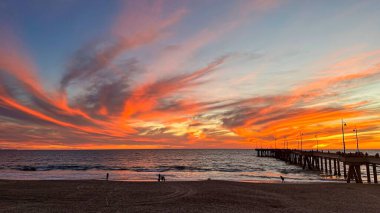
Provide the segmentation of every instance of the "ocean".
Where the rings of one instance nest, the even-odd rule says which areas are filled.
[[[108,172],[111,180],[128,181],[156,181],[158,174],[165,175],[167,181],[207,180],[206,179],[252,182],[280,182],[280,176],[284,176],[287,182],[301,182],[343,181],[341,177],[330,176],[316,171],[309,171],[273,158],[257,157],[255,150],[231,150],[226,150],[73,150],[67,151],[5,150],[0,150],[0,179],[25,180],[53,180],[104,179]],[[372,155],[380,151],[372,150],[367,152]]]

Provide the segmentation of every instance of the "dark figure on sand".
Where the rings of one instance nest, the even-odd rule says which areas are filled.
[[[107,173],[106,175],[106,179],[108,182],[109,177],[109,173]]]
[[[283,176],[280,176],[280,177],[282,181],[282,183],[284,183],[284,179],[285,180]]]
[[[162,182],[160,181],[165,182],[165,179],[164,175],[158,174],[158,182]]]

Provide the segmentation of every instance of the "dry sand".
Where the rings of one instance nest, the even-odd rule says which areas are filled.
[[[380,212],[380,185],[346,184],[333,183],[319,184],[264,184],[218,181],[180,182],[167,182],[163,183],[153,182],[80,181],[9,181],[1,180],[0,185],[0,212],[219,212],[346,212]]]

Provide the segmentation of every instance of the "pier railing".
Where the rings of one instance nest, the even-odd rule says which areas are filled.
[[[363,183],[361,172],[361,166],[366,166],[366,175],[368,184],[372,182],[370,169],[373,169],[373,182],[378,184],[377,171],[376,167],[380,162],[380,158],[378,154],[371,156],[361,153],[344,153],[338,152],[334,153],[319,151],[308,151],[288,149],[256,149],[258,157],[271,157],[282,160],[286,162],[300,166],[304,169],[315,170],[323,172],[330,175],[341,176],[341,165],[343,168],[344,179],[349,183],[354,180],[358,183]],[[346,171],[348,166],[348,172]]]

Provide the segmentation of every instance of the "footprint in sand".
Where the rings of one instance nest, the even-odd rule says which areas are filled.
[[[196,193],[196,190],[192,187],[187,186],[180,184],[176,185],[171,185],[167,187],[174,189],[173,190],[173,192],[165,195],[152,197],[149,199],[141,201],[137,201],[130,204],[132,205],[147,205],[158,204],[167,202],[179,199],[185,197],[193,195]]]

